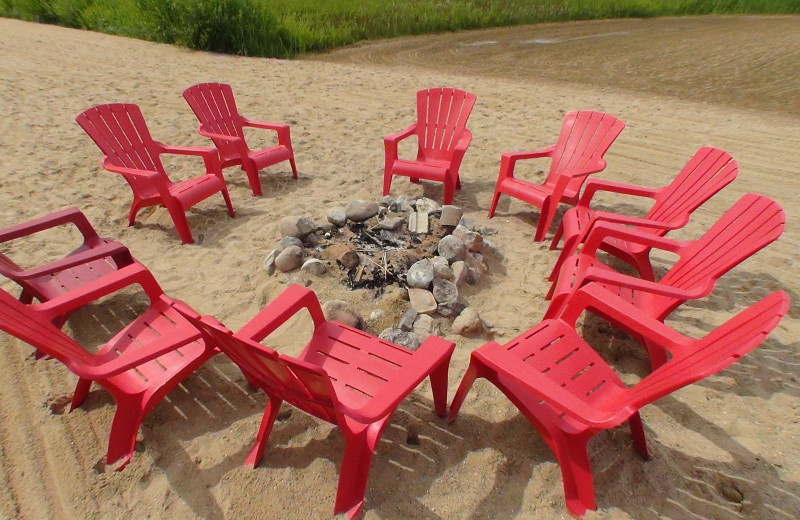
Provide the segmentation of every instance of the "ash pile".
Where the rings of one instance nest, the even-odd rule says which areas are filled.
[[[468,306],[462,291],[465,285],[478,285],[490,271],[490,265],[503,258],[498,249],[487,237],[498,232],[492,228],[483,227],[476,229],[471,219],[464,218],[462,208],[450,205],[440,206],[437,202],[427,198],[413,199],[403,196],[395,198],[386,196],[378,201],[353,200],[345,207],[332,208],[327,212],[326,221],[319,225],[306,216],[289,216],[281,220],[279,227],[282,238],[279,245],[267,256],[264,266],[269,274],[278,272],[287,273],[299,269],[313,276],[331,276],[341,278],[341,283],[351,289],[372,289],[377,299],[389,288],[398,287],[407,292],[408,308],[395,327],[387,327],[379,335],[384,339],[414,349],[431,333],[441,333],[441,319],[453,320],[449,331],[464,335],[481,334],[485,327],[476,310]],[[349,325],[363,325],[363,319],[356,319]],[[350,313],[360,317],[357,311],[350,309]]]

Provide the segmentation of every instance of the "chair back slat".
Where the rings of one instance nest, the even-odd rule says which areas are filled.
[[[204,128],[213,133],[234,137],[244,138],[241,118],[236,105],[231,86],[227,84],[217,83],[201,83],[190,87],[183,91],[183,95],[192,110]],[[238,150],[234,144],[224,140],[211,138],[224,159],[238,155]]]
[[[466,124],[476,99],[476,95],[457,89],[444,87],[421,90],[417,93],[417,104],[419,152],[425,158],[437,160],[446,160],[451,158],[452,154],[466,127]]]
[[[726,152],[716,148],[702,147],[692,158],[669,185],[662,189],[655,197],[656,201],[645,218],[667,223],[681,224],[687,221],[690,214],[712,196],[735,179],[738,173],[738,163]],[[640,228],[644,230],[649,228]]]
[[[561,131],[552,156],[551,167],[545,184],[554,186],[560,176],[602,170],[603,156],[625,126],[622,121],[608,114],[594,111],[574,111],[567,114],[563,122]],[[572,178],[565,190],[569,193],[577,193],[587,176],[583,176]]]
[[[754,194],[746,194],[722,216],[703,236],[682,252],[681,257],[661,280],[662,284],[685,289],[691,289],[706,285],[709,280],[715,281],[721,276],[739,263],[779,237],[783,231],[786,219],[785,214],[778,203],[766,197]]]

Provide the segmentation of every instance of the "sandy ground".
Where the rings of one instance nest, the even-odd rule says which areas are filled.
[[[702,208],[676,238],[695,238],[744,193],[755,192],[776,198],[786,210],[789,224],[782,238],[726,275],[709,298],[683,305],[667,322],[684,333],[698,336],[771,291],[782,288],[798,301],[797,166],[800,162],[800,109],[797,86],[799,17],[647,20],[562,24],[381,42],[302,61],[253,59],[200,53],[134,40],[0,19],[0,183],[0,225],[7,226],[72,204],[83,209],[102,234],[119,238],[152,270],[167,292],[237,329],[290,282],[310,283],[323,300],[342,298],[365,310],[391,304],[366,291],[351,292],[331,279],[312,279],[300,274],[267,276],[261,262],[278,240],[277,222],[282,215],[302,213],[321,221],[328,207],[381,194],[384,135],[404,128],[413,120],[416,89],[446,84],[476,92],[478,101],[469,124],[475,136],[462,167],[463,188],[454,199],[477,224],[497,227],[496,243],[505,254],[502,268],[467,296],[492,329],[484,338],[467,339],[441,332],[458,345],[450,370],[450,397],[467,367],[470,352],[491,338],[504,343],[537,323],[545,310],[546,276],[557,254],[531,241],[539,211],[504,197],[494,220],[486,217],[502,151],[541,148],[555,140],[564,112],[581,107],[608,111],[628,124],[607,155],[608,168],[597,177],[656,186],[666,184],[701,145],[726,148],[740,163],[739,178]],[[62,414],[75,377],[55,361],[32,361],[30,347],[4,334],[0,338],[0,518],[325,518],[330,516],[344,441],[335,429],[297,411],[277,422],[265,460],[254,471],[241,465],[256,431],[266,397],[249,392],[236,368],[219,356],[192,375],[148,416],[141,430],[142,449],[123,472],[106,471],[102,464],[114,405],[108,394],[95,387],[83,409]],[[642,411],[653,459],[645,463],[635,454],[625,427],[597,435],[590,444],[599,509],[585,518],[787,518],[800,518],[800,386],[798,382],[800,318],[797,304],[761,348],[721,374],[675,393]],[[374,457],[366,498],[365,519],[567,518],[559,469],[544,442],[496,388],[479,381],[453,426],[434,416],[426,384],[400,406]],[[252,198],[243,173],[231,169],[226,175],[238,217],[229,219],[218,196],[191,209],[188,220],[199,244],[182,247],[164,209],[143,210],[135,227],[125,227],[131,194],[120,178],[99,169],[97,148],[73,121],[78,112],[98,102],[138,102],[156,139],[173,144],[206,145],[180,92],[189,85],[210,79],[232,83],[242,113],[253,119],[290,122],[301,179],[293,182],[287,164],[263,172],[264,198]],[[65,330],[87,345],[98,344],[142,306],[136,295],[88,308],[72,317]],[[646,373],[646,358],[618,334],[591,325],[592,340],[630,381]],[[52,234],[41,240],[16,243],[3,251],[27,265],[68,250],[75,237]],[[295,352],[308,324],[300,318],[278,333],[274,343],[284,352]],[[392,193],[442,198],[441,186],[396,180]],[[176,180],[200,171],[201,163],[182,158],[166,162]],[[420,429],[420,446],[406,445],[406,430],[414,424]],[[727,499],[723,490],[734,486],[744,495],[741,503]],[[542,164],[524,166],[520,172],[535,178]],[[612,199],[609,207],[631,208]]]

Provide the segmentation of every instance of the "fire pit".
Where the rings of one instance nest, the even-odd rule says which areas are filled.
[[[483,330],[483,323],[474,309],[469,308],[461,290],[464,285],[478,285],[489,271],[491,261],[502,257],[495,245],[485,237],[497,232],[490,228],[475,229],[470,219],[462,218],[463,211],[455,206],[442,206],[430,199],[411,199],[401,196],[396,199],[387,196],[377,201],[354,200],[347,207],[330,209],[322,226],[303,216],[289,216],[280,221],[281,243],[266,257],[265,266],[268,273],[282,272],[287,273],[299,269],[317,277],[334,277],[350,289],[365,289],[373,291],[377,299],[389,288],[400,288],[408,292],[409,308],[399,320],[397,327],[390,327],[379,333],[383,338],[414,349],[429,333],[436,332],[436,319],[454,320],[450,326],[451,332],[467,335],[479,333]]]

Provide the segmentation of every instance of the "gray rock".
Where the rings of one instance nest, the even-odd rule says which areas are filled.
[[[455,283],[439,278],[435,278],[433,282],[433,289],[432,293],[438,304],[446,303],[457,300],[459,296],[458,289]]]
[[[388,217],[380,221],[378,225],[380,229],[392,230],[396,230],[400,228],[406,219],[400,216],[394,217]]]
[[[334,207],[329,210],[326,215],[327,221],[340,228],[346,225],[347,220],[347,216],[344,208],[340,207]]]
[[[386,195],[379,199],[378,203],[380,207],[388,208],[395,204],[396,202],[394,198],[388,195]]]
[[[453,231],[452,235],[460,239],[466,244],[469,251],[479,251],[483,243],[483,237],[478,233],[470,230],[463,226],[457,226]]]
[[[414,310],[421,314],[427,314],[434,313],[437,308],[437,303],[432,293],[424,289],[414,288],[409,288],[408,293],[411,306]]]
[[[452,270],[446,258],[439,256],[437,256],[432,259],[434,277],[449,280],[454,280],[454,275]]]
[[[340,300],[332,300],[325,302],[322,306],[322,310],[326,320],[335,321],[360,330],[364,330],[364,321],[362,316],[348,303]]]
[[[463,214],[463,210],[459,207],[452,205],[444,205],[441,210],[440,225],[453,227],[457,226]]]
[[[494,235],[498,233],[498,230],[494,228],[486,226],[482,226],[476,230],[483,236],[489,236]]]
[[[429,221],[428,214],[425,212],[416,211],[409,214],[409,219],[408,228],[409,232],[414,233],[421,234],[425,234],[429,233]]]
[[[346,251],[340,255],[337,261],[343,265],[347,269],[352,269],[360,264],[360,258],[357,252],[351,249]]]
[[[276,258],[281,251],[280,249],[275,249],[268,254],[264,261],[263,265],[268,275],[272,275],[276,269],[275,262]]]
[[[419,316],[418,312],[413,309],[407,309],[401,317],[398,324],[398,328],[405,331],[411,331],[413,327],[415,320]]]
[[[320,224],[319,224],[318,228],[326,232],[326,238],[330,238],[330,232],[334,231],[334,230],[338,229],[338,226],[326,220],[326,221]]]
[[[395,328],[386,328],[379,334],[379,338],[414,351],[419,348],[420,343],[412,333]]]
[[[465,258],[467,265],[481,273],[486,273],[490,270],[484,258],[480,253],[472,252],[470,251]]]
[[[424,212],[428,214],[435,214],[441,211],[441,206],[435,201],[431,199],[427,198],[416,199],[415,207],[417,212]]]
[[[413,211],[413,202],[408,196],[400,195],[395,200],[395,204],[397,207],[397,209],[390,208],[391,211],[398,211],[402,212],[409,213]]]
[[[313,232],[317,227],[315,223],[306,216],[288,216],[281,219],[278,226],[282,237],[290,236],[300,238],[302,238]]]
[[[280,251],[288,247],[293,245],[302,247],[303,243],[300,239],[294,236],[284,236],[281,240],[279,244]]]
[[[453,322],[451,329],[451,332],[464,336],[469,336],[481,334],[484,329],[484,324],[477,311],[470,307],[466,307]]]
[[[301,266],[303,261],[303,250],[301,247],[293,245],[286,248],[278,254],[275,260],[275,267],[282,272],[289,272]]]
[[[451,266],[454,275],[453,280],[457,287],[461,287],[466,281],[468,277],[469,268],[464,261],[457,261],[459,262],[454,262]]]
[[[466,307],[467,309],[467,304],[459,300],[452,301],[442,304],[437,307],[437,314],[446,317],[450,318],[454,318],[461,314]]]
[[[406,282],[412,287],[427,289],[433,280],[434,276],[433,264],[430,259],[423,259],[413,264],[409,269],[406,275]]]
[[[303,263],[301,270],[318,276],[324,275],[327,271],[326,265],[321,261],[315,258],[310,258]]]
[[[472,231],[476,230],[475,229],[475,224],[473,219],[466,217],[462,217],[460,221],[459,220],[459,225],[463,226],[469,230]]]
[[[412,331],[415,337],[421,342],[428,338],[432,334],[436,335],[438,332],[435,320],[429,315],[422,314],[417,317],[413,324],[413,329]]]
[[[358,200],[354,200],[349,203],[345,209],[345,212],[348,219],[355,222],[362,222],[374,216],[378,213],[379,209],[378,203],[374,201]]]
[[[466,259],[467,247],[465,243],[456,237],[451,235],[449,235],[444,237],[439,241],[437,249],[439,255],[447,259],[451,263],[457,261]]]

